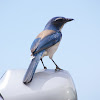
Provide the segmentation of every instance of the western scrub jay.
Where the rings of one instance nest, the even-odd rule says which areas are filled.
[[[28,69],[27,70],[23,80],[23,83],[26,84],[31,82],[33,78],[35,71],[40,60],[41,60],[42,63],[44,67],[44,69],[48,69],[44,66],[44,64],[42,60],[43,57],[45,56],[49,56],[49,57],[53,62],[56,66],[56,69],[54,70],[61,70],[57,65],[53,59],[52,60],[53,55],[57,49],[61,40],[62,36],[61,30],[65,23],[68,22],[72,21],[74,19],[69,18],[59,17],[55,17],[51,19],[46,25],[44,29],[36,38],[33,42],[30,49],[32,53],[33,58],[34,57],[31,62]]]

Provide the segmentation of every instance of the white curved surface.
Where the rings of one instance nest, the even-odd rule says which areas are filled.
[[[67,71],[64,70],[55,72],[56,71],[48,69],[46,70],[37,70],[35,74],[32,82],[26,85],[25,85],[22,83],[24,75],[26,71],[27,70],[8,70],[5,75],[1,78],[0,83],[0,92],[5,100],[77,100],[77,95],[74,84],[70,75]]]

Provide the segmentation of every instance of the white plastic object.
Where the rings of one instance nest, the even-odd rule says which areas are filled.
[[[8,70],[2,78],[1,77],[0,84],[0,93],[4,99],[5,100],[77,100],[77,95],[75,87],[72,79],[69,73],[66,71],[65,70],[57,71],[50,69],[46,69],[48,70],[37,70],[35,74],[31,83],[27,84],[28,85],[23,84],[23,80],[26,70]],[[0,100],[2,100],[1,98]]]

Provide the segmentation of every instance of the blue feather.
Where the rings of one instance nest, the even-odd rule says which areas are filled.
[[[52,46],[61,40],[62,35],[60,31],[59,32],[55,32],[55,33],[47,36],[40,41],[39,44],[36,49],[33,53],[34,54],[35,54],[50,47]]]
[[[41,39],[42,38],[36,38],[33,42],[31,46],[30,50],[34,51],[37,47]]]

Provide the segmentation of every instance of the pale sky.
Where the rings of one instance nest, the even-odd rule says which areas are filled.
[[[78,99],[81,100],[100,100],[100,46],[100,1],[98,0],[74,0],[76,1],[70,0],[48,0],[50,1],[44,0],[0,0],[0,77],[6,70],[11,69],[27,69],[29,65],[30,61],[30,54],[31,56],[30,48],[31,44],[35,38],[43,29],[44,28],[46,23],[53,17],[58,16],[62,16],[67,18],[71,18],[75,19],[75,20],[66,24],[65,25],[62,30],[63,37],[60,45],[58,49],[53,58],[54,58],[55,62],[63,69],[68,70],[71,75],[74,81],[78,95]],[[55,65],[52,62],[47,56],[43,60],[46,66],[46,67],[50,68],[55,69]],[[40,62],[38,66],[39,70],[43,68],[41,62]]]

